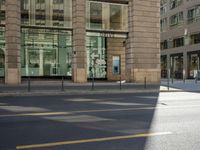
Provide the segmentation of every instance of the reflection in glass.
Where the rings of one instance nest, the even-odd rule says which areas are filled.
[[[71,43],[71,32],[58,30],[32,29],[22,29],[22,39],[21,60],[22,72],[22,76],[29,76],[27,75],[36,76],[52,76],[71,75],[71,50],[72,52]]]
[[[119,5],[110,5],[110,28],[114,30],[121,30],[122,19],[120,18],[122,17],[121,14],[121,6]]]
[[[97,29],[101,29],[102,27],[102,3],[95,3],[91,2],[90,5],[90,26],[91,30],[93,28]]]
[[[117,4],[101,2],[94,2],[88,1],[87,4],[86,13],[87,11],[87,28],[90,29],[95,29],[100,30],[98,29],[105,30],[128,31],[128,5],[121,4]]]
[[[87,39],[87,63],[88,69],[87,67],[88,78],[93,78],[91,77],[98,78],[106,78],[106,67],[107,69],[106,60],[106,56],[105,41],[105,37],[97,36],[88,36]]]
[[[22,0],[21,3],[21,21],[22,25],[28,25],[47,26],[66,27],[72,27],[72,0]]]

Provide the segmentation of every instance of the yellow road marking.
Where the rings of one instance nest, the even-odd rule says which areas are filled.
[[[147,137],[163,135],[168,135],[173,133],[171,132],[160,132],[156,133],[149,133],[139,134],[123,136],[119,136],[109,137],[102,138],[86,139],[79,140],[67,141],[56,142],[48,143],[38,144],[28,145],[16,146],[16,149],[23,149],[40,148],[51,147],[64,145],[77,144],[87,143],[98,142],[107,141],[118,140],[127,139],[136,138]]]

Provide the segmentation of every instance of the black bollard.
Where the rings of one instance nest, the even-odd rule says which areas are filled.
[[[28,76],[28,92],[32,91],[31,90],[31,88],[30,85],[31,87],[30,83],[31,85],[30,80],[30,76]]]
[[[147,85],[146,81],[146,77],[144,77],[144,87],[146,90],[147,86],[146,83]]]
[[[120,91],[122,88],[121,78],[121,74],[120,77]]]
[[[94,90],[94,73],[92,76],[92,90]]]
[[[62,75],[62,80],[61,87],[61,91],[64,91],[64,77]]]

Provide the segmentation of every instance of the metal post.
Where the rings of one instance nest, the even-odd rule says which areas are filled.
[[[92,90],[94,90],[94,73],[92,73]]]
[[[121,73],[120,76],[120,91],[122,88],[121,77]]]
[[[144,78],[144,87],[146,90],[147,85],[146,84],[146,75]]]
[[[30,85],[30,74],[28,77],[28,92],[32,91],[31,90]]]
[[[64,91],[64,77],[62,75],[62,82],[61,87],[61,91]]]
[[[195,80],[195,84],[197,84],[198,79],[198,75],[196,75]]]
[[[175,76],[173,72],[172,71],[172,75],[171,79],[172,85],[174,82],[174,76]]]
[[[183,70],[183,81],[185,85],[185,79],[186,81],[185,77],[186,79],[185,74],[185,70]]]
[[[167,81],[168,85],[167,83],[168,87],[168,91],[169,91],[169,87],[170,77],[170,69],[168,69],[168,80]]]

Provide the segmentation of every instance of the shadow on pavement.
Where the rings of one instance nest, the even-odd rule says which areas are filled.
[[[155,108],[157,104],[159,93],[120,93],[116,94],[71,95],[49,96],[35,96],[1,97],[0,100],[0,141],[0,149],[15,149],[17,145],[19,149],[23,149],[22,145],[29,145],[29,149],[33,148],[38,149],[47,149],[56,150],[60,149],[75,150],[134,150],[145,150],[145,146],[151,127],[152,120],[154,116]],[[36,144],[42,144],[40,145],[34,145]]]

